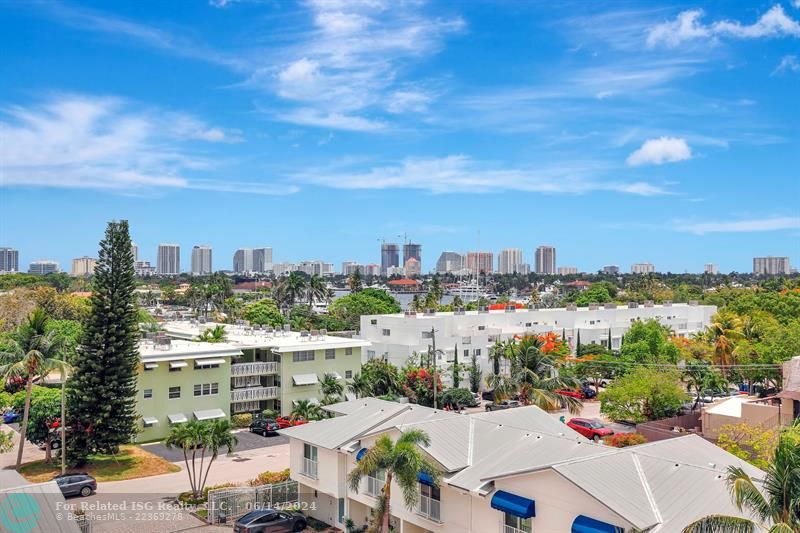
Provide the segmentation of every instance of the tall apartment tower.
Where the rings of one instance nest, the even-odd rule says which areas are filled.
[[[2,247],[0,250],[0,273],[19,272],[19,252],[15,249],[6,247]]]
[[[403,246],[403,263],[404,268],[409,259],[414,259],[419,262],[419,268],[421,273],[422,265],[421,256],[421,252],[422,244],[406,243]]]
[[[765,256],[767,257],[753,257],[753,273],[763,275],[774,275],[789,274],[791,273],[791,269],[789,257]]]
[[[704,273],[706,274],[715,275],[719,273],[718,265],[714,264],[705,264],[704,267]]]
[[[181,270],[180,263],[180,246],[176,244],[163,243],[158,245],[157,258],[157,273],[163,275],[179,275]]]
[[[59,262],[48,260],[38,260],[30,263],[28,273],[33,274],[43,275],[60,272]]]
[[[245,273],[254,272],[254,250],[251,248],[237,249],[233,257],[233,271],[237,273]]]
[[[253,272],[266,272],[272,270],[273,258],[273,252],[271,247],[264,247],[262,248],[257,248],[253,249]]]
[[[461,272],[465,267],[465,258],[461,253],[450,251],[443,251],[436,263],[436,271],[440,273]]]
[[[542,245],[537,248],[535,254],[535,270],[536,274],[550,274],[548,275],[556,274],[556,251],[555,247],[547,245]]]
[[[525,268],[523,265],[523,250],[518,248],[510,248],[501,250],[498,256],[498,272],[501,274],[506,274],[525,273]]]
[[[72,259],[71,275],[76,277],[93,275],[96,264],[96,260],[87,256]]]
[[[631,265],[631,273],[636,274],[647,274],[655,272],[655,266],[651,263],[636,263]]]
[[[602,273],[605,274],[615,275],[619,274],[620,270],[619,266],[615,265],[605,265],[601,270]]]
[[[399,267],[400,263],[399,256],[399,245],[395,243],[381,243],[381,273],[385,275],[390,267]]]
[[[137,244],[132,242],[131,246],[133,257],[133,261],[135,262],[139,261],[139,248]]]
[[[194,275],[206,275],[212,273],[212,248],[207,245],[197,245],[192,248],[191,265],[191,273]]]
[[[466,268],[471,274],[484,272],[483,273],[489,274],[493,272],[494,256],[492,252],[483,252],[478,251],[474,252],[468,252],[466,259]]]

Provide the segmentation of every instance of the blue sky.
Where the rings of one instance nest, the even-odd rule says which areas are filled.
[[[423,244],[423,268],[428,271],[442,250],[523,248],[528,262],[539,243],[556,245],[559,263],[590,271],[605,265],[650,261],[661,271],[701,271],[703,263],[716,262],[723,271],[749,271],[753,255],[790,255],[795,266],[800,260],[800,2],[562,2],[377,0],[116,2],[25,2],[1,0],[0,75],[0,245],[20,248],[22,269],[34,259],[53,258],[68,269],[71,257],[94,255],[107,219],[127,218],[144,259],[154,260],[157,242],[180,242],[185,267],[193,244],[213,245],[215,268],[230,268],[233,251],[238,247],[273,246],[275,260],[379,261],[379,239],[396,240],[401,233]]]

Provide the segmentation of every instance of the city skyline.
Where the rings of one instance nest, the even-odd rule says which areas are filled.
[[[377,241],[423,243],[423,271],[430,270],[438,252],[521,247],[528,258],[540,242],[555,243],[562,263],[592,271],[609,262],[625,266],[648,260],[664,271],[696,271],[712,261],[723,271],[750,271],[753,256],[800,256],[800,142],[798,105],[800,8],[788,0],[758,4],[673,4],[638,1],[605,4],[393,2],[165,2],[144,10],[133,4],[80,2],[3,3],[2,68],[14,74],[14,83],[0,85],[0,132],[5,140],[0,176],[3,209],[0,244],[21,250],[21,263],[53,257],[66,269],[73,257],[94,254],[107,220],[129,219],[144,259],[155,265],[154,249],[163,240],[182,243],[185,264],[192,245],[211,242],[217,258],[228,258],[240,247],[267,241],[284,261],[310,257],[374,263]]]

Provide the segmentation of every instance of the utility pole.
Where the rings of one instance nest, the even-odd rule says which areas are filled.
[[[433,368],[433,404],[434,410],[437,406],[437,386],[436,363],[437,355],[436,348],[435,333],[435,329],[433,326],[431,329],[432,346]]]
[[[61,475],[65,475],[66,466],[65,459],[66,453],[65,440],[66,430],[65,426],[66,422],[65,415],[65,389],[66,375],[62,371],[61,380],[61,418],[59,426],[59,429],[61,433]]]

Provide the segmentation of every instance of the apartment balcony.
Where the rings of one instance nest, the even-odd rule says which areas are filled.
[[[440,511],[441,503],[440,501],[427,496],[421,495],[419,501],[417,509],[417,514],[429,520],[436,522],[441,522],[441,518]]]
[[[366,476],[366,487],[365,494],[372,497],[380,497],[381,491],[385,484],[385,480],[382,480],[376,477],[370,476]]]
[[[274,387],[251,387],[231,390],[231,402],[239,402],[263,400],[276,399],[279,397],[279,387],[272,386]]]
[[[318,479],[318,462],[307,458],[303,458],[301,474],[309,478],[314,479]]]
[[[277,374],[279,371],[279,366],[277,362],[251,362],[247,363],[235,363],[231,365],[231,374],[233,377],[254,376]]]

